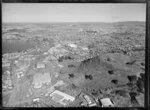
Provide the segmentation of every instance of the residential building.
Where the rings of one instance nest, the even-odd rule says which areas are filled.
[[[88,104],[86,100],[81,100],[83,101],[79,104],[82,106],[87,106]]]
[[[92,102],[89,96],[87,95],[82,96],[85,98],[89,106]]]
[[[24,75],[23,71],[19,71],[18,73],[17,71],[17,77],[20,78],[24,76]]]
[[[7,70],[7,71],[4,72],[5,75],[6,73],[8,77],[10,77],[11,73],[11,72]]]
[[[89,107],[93,107],[98,105],[95,103],[93,103],[89,105]]]
[[[68,46],[70,46],[72,48],[77,48],[77,45],[73,44],[74,43],[69,43]]]
[[[45,68],[46,65],[43,63],[37,63],[36,66],[36,68]]]
[[[34,97],[33,102],[39,102],[41,100],[39,98],[35,98]]]
[[[8,61],[7,63],[3,63],[2,66],[5,67],[10,67],[10,63]]]

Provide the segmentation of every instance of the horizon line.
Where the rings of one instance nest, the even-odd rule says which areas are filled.
[[[68,22],[61,21],[57,22],[55,21],[53,22],[1,22],[4,23],[112,23],[125,22],[147,22],[145,21],[116,21],[112,22],[111,20],[111,22],[107,21],[108,22],[104,21],[89,21],[83,22],[85,21],[80,21],[76,22],[78,21],[74,22],[76,21]]]

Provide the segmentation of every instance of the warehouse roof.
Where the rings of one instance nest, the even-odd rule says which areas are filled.
[[[60,103],[60,104],[65,106],[70,103],[74,101],[76,99],[74,97],[60,91],[56,90],[54,92],[49,95],[53,98],[51,99],[54,100],[56,102]]]

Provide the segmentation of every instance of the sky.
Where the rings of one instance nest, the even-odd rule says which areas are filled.
[[[93,4],[87,3],[3,3],[2,6],[2,22],[111,22],[130,21],[145,21],[146,19],[146,4],[142,3],[121,3],[123,4],[115,3],[109,3],[111,4],[105,3],[91,3]]]

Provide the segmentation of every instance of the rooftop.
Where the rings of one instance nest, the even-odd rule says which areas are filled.
[[[54,92],[49,95],[53,98],[51,99],[54,100],[56,102],[60,103],[60,104],[65,106],[70,103],[74,101],[76,99],[74,97],[60,91],[56,90]]]
[[[111,98],[104,98],[99,100],[101,101],[101,102],[103,106],[113,106],[113,104],[111,100],[109,99]]]
[[[67,45],[73,48],[77,48],[77,45],[70,43]]]
[[[37,63],[36,66],[36,68],[45,68],[45,64],[43,63]]]

